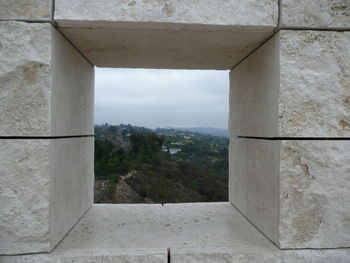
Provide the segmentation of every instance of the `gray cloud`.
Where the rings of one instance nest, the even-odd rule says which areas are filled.
[[[158,127],[196,127],[203,126],[208,127],[227,128],[228,122],[228,85],[229,77],[227,71],[152,70],[140,69],[108,69],[96,68],[95,113],[95,123],[99,124],[107,122],[111,124],[128,123],[135,125],[153,128]]]

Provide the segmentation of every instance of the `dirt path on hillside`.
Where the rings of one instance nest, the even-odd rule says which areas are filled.
[[[113,203],[117,204],[140,203],[153,203],[151,199],[146,198],[142,198],[136,191],[132,189],[126,180],[138,174],[134,171],[122,176],[121,176],[119,181],[115,185],[114,189],[110,189],[110,186],[107,181],[99,181],[95,182],[95,203]]]

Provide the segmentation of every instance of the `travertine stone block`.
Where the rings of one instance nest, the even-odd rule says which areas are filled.
[[[0,135],[22,136],[77,135],[93,133],[93,99],[94,71],[92,66],[49,24],[40,24],[17,22],[0,22],[0,55],[1,59],[0,72]]]
[[[51,30],[51,25],[47,24],[34,24],[14,22],[0,22],[0,57],[1,57],[0,70],[0,135],[46,135],[50,133],[50,112],[49,108],[51,95],[50,84]]]
[[[230,171],[229,184],[230,202],[244,214],[259,229],[268,237],[274,241],[278,240],[278,213],[279,205],[278,201],[279,189],[278,179],[279,169],[279,157],[280,141],[273,141],[249,139],[236,139],[231,139],[230,146]]]
[[[267,31],[258,29],[236,30],[216,28],[208,28],[194,29],[190,27],[193,25],[186,25],[178,29],[141,29],[98,27],[94,27],[94,22],[91,22],[93,26],[86,28],[81,28],[69,27],[60,29],[69,40],[95,65],[99,67],[133,68],[170,69],[210,69],[227,70],[240,61],[272,34],[273,27]],[[142,23],[135,23],[142,28]]]
[[[1,205],[0,218],[0,254],[16,254],[42,252],[48,252],[56,245],[92,204],[93,200],[93,138],[72,138],[70,139],[46,140],[0,140],[0,201]]]
[[[0,263],[65,263],[69,262],[82,263],[135,263],[139,262],[156,263],[163,263],[168,262],[167,248],[170,247],[170,262],[177,262],[220,263],[224,262],[261,263],[295,263],[347,263],[350,256],[350,249],[329,249],[317,250],[309,249],[287,250],[280,250],[270,242],[235,209],[228,203],[190,203],[186,204],[166,204],[162,206],[158,204],[126,205],[101,204],[93,205],[86,214],[74,227],[52,253],[45,253],[15,256],[0,256]]]
[[[244,1],[236,0],[219,1],[203,0],[187,1],[189,0],[119,0],[110,1],[100,0],[56,0],[55,19],[61,27],[72,26],[72,22],[77,26],[85,26],[94,21],[95,25],[107,24],[110,22],[122,22],[119,26],[127,26],[135,22],[152,23],[169,23],[182,24],[205,25],[244,26],[276,26],[278,15],[278,0],[248,0]]]
[[[278,113],[279,79],[279,37],[274,37],[262,47],[236,67],[230,74],[230,132],[231,136],[276,136],[278,127],[277,118]]]
[[[243,185],[242,189],[234,193],[230,193],[230,200],[255,226],[280,247],[288,249],[297,248],[333,248],[348,247],[350,243],[350,227],[348,223],[350,219],[350,193],[348,185],[350,178],[350,141],[321,141],[289,140],[277,141],[250,139],[232,139],[240,142],[231,143],[231,147],[237,147],[231,150],[230,161],[230,192],[237,190],[233,185]],[[245,170],[233,160],[244,159],[246,164]],[[241,151],[237,145],[245,145],[246,149]]]
[[[282,0],[281,10],[282,12],[282,27],[294,27],[317,28],[350,28],[350,2],[347,0],[311,0],[307,1],[299,0]]]
[[[57,244],[74,225],[93,203],[94,169],[94,138],[68,138],[70,139],[52,140],[50,144],[50,238],[53,245]]]
[[[284,262],[293,263],[347,263],[350,256],[350,249],[326,250],[314,250],[310,249],[302,250],[280,250],[276,248],[266,248],[262,246],[250,246],[245,249],[229,248],[213,248],[209,249],[205,248],[197,248],[191,249],[175,248],[171,250],[171,262],[176,263],[190,262],[193,263],[214,263],[229,262],[252,263],[286,263]]]
[[[0,20],[19,20],[46,21],[50,21],[52,17],[52,10],[53,0],[0,0]]]
[[[279,242],[281,248],[311,248],[315,247],[330,248],[349,247],[350,243],[350,193],[349,189],[350,173],[350,141],[283,141],[280,156],[280,220],[279,229],[280,235]]]
[[[57,30],[52,29],[52,47],[51,70],[52,74],[51,79],[51,99],[50,104],[51,120],[50,135],[90,135],[94,133],[94,126],[93,122],[94,116],[94,67],[87,62],[67,41]]]
[[[50,206],[49,202],[50,166],[50,142],[46,140],[25,141],[21,140],[0,140],[0,201],[1,205],[0,216],[0,254],[24,253],[31,252],[46,251],[50,250],[50,237],[49,214]]]
[[[350,170],[347,166],[350,160],[349,141],[309,141],[287,140],[291,137],[350,137],[350,109],[349,105],[350,79],[349,71],[350,67],[350,32],[314,31],[286,31],[282,30],[239,65],[231,73],[230,110],[230,125],[231,135],[262,137],[284,137],[282,141],[259,139],[234,139],[244,141],[231,143],[230,158],[230,191],[237,191],[230,194],[230,201],[236,206],[268,237],[282,248],[329,248],[348,247],[350,243],[350,229],[347,223],[350,218],[348,202],[350,192],[346,183],[350,178]],[[246,171],[241,169],[244,162],[247,166]],[[241,189],[237,190],[237,185],[244,185]]]
[[[1,263],[43,263],[41,262],[50,263],[64,263],[68,262],[83,263],[142,263],[146,262],[153,263],[167,263],[167,253],[166,249],[158,248],[156,249],[148,249],[144,250],[140,249],[128,249],[92,250],[86,251],[82,250],[70,251],[65,253],[38,254],[15,256],[4,256],[0,258]]]
[[[236,0],[219,1],[201,0],[190,1],[184,0],[153,0],[145,1],[141,0],[93,1],[78,0],[74,1],[64,0],[57,0],[56,5],[55,18],[61,31],[93,64],[99,67],[157,68],[178,69],[218,69],[227,70],[240,61],[270,36],[277,27],[278,19],[278,0],[250,0],[246,1]]]
[[[336,137],[350,137],[350,32],[331,32],[327,31],[323,32],[307,31],[282,31],[280,34],[280,77],[279,110],[278,120],[279,132],[280,136],[313,136]]]
[[[243,139],[230,139],[229,154],[229,174],[234,176],[229,176],[229,201],[235,205],[243,214],[247,215],[248,208],[247,191],[248,177],[247,170],[248,160],[247,156],[248,148],[248,144],[247,140]]]
[[[350,75],[349,71],[350,65],[350,32],[288,31],[282,31],[264,45],[234,69],[231,73],[231,94],[230,98],[231,108],[230,119],[231,135],[257,136],[308,137],[316,136],[325,137],[350,137]]]
[[[18,22],[0,22],[0,95],[0,136],[54,136],[85,135],[93,133],[93,103],[94,69],[50,24],[42,24]],[[0,140],[0,153],[3,157],[0,170],[1,204],[6,203],[6,209],[0,209],[0,254],[32,253],[49,251],[54,247],[85,212],[92,203],[93,185],[93,139],[89,138],[77,139],[47,140]]]
[[[280,145],[280,141],[251,140],[247,140],[247,215],[251,222],[256,226],[268,237],[272,240],[278,240],[278,230],[276,226],[278,225],[278,210],[279,206],[278,197],[279,192],[278,181],[279,163],[279,156],[278,152]]]

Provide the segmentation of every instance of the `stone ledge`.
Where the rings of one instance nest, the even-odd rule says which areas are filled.
[[[182,263],[186,262],[195,263],[219,263],[223,262],[258,263],[286,263],[284,262],[293,263],[347,263],[350,256],[350,249],[319,250],[313,250],[309,249],[303,250],[280,250],[276,249],[274,250],[252,247],[248,250],[239,250],[232,248],[213,248],[209,250],[207,249],[182,250],[176,249],[172,251],[171,263]]]
[[[52,253],[20,256],[8,256],[0,257],[0,263],[34,262],[61,263],[74,261],[78,263],[119,262],[167,262],[167,247],[171,252],[171,262],[261,262],[345,262],[350,256],[350,249],[332,250],[300,250],[286,251],[280,250],[269,241],[234,208],[228,203],[193,203],[189,204],[139,205],[94,205]]]

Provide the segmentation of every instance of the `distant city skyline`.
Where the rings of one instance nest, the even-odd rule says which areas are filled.
[[[229,80],[228,71],[179,70],[122,69],[112,69],[96,68],[95,101],[95,124],[101,124],[108,123],[112,125],[119,124],[128,124],[150,128],[165,127],[209,127],[227,129],[228,125],[228,100]]]

